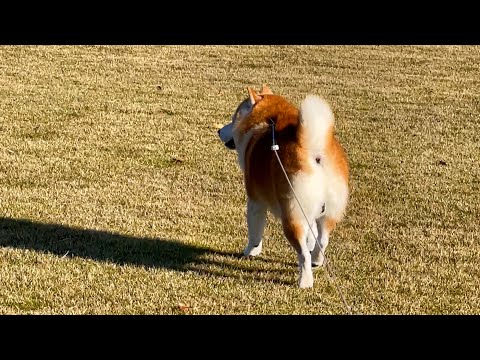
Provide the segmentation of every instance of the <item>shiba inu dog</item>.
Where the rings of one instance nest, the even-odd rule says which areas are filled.
[[[307,95],[298,108],[281,96],[274,94],[265,84],[260,92],[247,87],[248,97],[240,103],[232,116],[232,121],[217,132],[219,136],[227,148],[236,150],[240,167],[244,174],[244,183],[247,196],[247,209],[248,243],[243,252],[244,256],[256,256],[262,252],[262,238],[268,209],[281,220],[284,234],[298,255],[299,275],[298,283],[301,288],[312,287],[314,282],[312,267],[323,265],[325,251],[329,241],[329,235],[343,216],[348,202],[349,194],[348,180],[349,174],[348,160],[341,145],[334,136],[334,115],[328,103],[316,95]],[[293,187],[293,192],[272,148],[274,138],[279,148],[277,153]],[[295,193],[299,200],[301,209],[295,198]]]

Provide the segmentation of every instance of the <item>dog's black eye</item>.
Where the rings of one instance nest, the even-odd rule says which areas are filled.
[[[320,164],[321,160],[321,158],[322,157],[318,156],[316,158],[316,163],[319,164]]]

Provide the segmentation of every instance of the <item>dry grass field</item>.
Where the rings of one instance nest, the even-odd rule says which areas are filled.
[[[0,314],[345,314],[345,307],[323,269],[316,270],[314,289],[297,289],[296,255],[284,237],[279,222],[270,216],[265,233],[264,251],[260,258],[244,259],[239,256],[246,242],[245,196],[242,177],[234,152],[228,151],[218,139],[216,129],[229,121],[232,111],[245,96],[247,86],[261,87],[263,82],[298,105],[308,92],[324,96],[331,104],[336,116],[336,133],[348,154],[351,170],[351,195],[345,218],[333,232],[327,254],[336,275],[336,280],[354,314],[480,314],[480,96],[480,46],[1,46],[0,55]]]

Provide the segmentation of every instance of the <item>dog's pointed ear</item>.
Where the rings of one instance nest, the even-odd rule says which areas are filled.
[[[273,93],[269,87],[265,84],[264,84],[260,93],[260,95],[273,95]]]
[[[252,106],[253,105],[260,101],[262,98],[262,96],[258,95],[252,88],[248,87],[247,88],[247,89]]]

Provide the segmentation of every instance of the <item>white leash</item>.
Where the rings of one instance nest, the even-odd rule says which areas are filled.
[[[277,152],[279,150],[279,146],[275,142],[275,124],[271,119],[272,125],[272,143],[271,149],[275,154],[281,168],[287,180],[289,185],[300,208],[306,220],[312,234],[321,252],[324,257],[324,263],[326,267],[327,271],[326,273],[330,281],[335,285],[337,292],[342,300],[347,312],[352,315],[351,309],[347,303],[343,294],[343,293],[336,282],[336,278],[332,268],[330,268],[329,264],[320,244],[317,237],[315,236],[314,232],[297,196],[288,176],[284,167]],[[324,214],[326,210],[326,204],[323,211]]]

